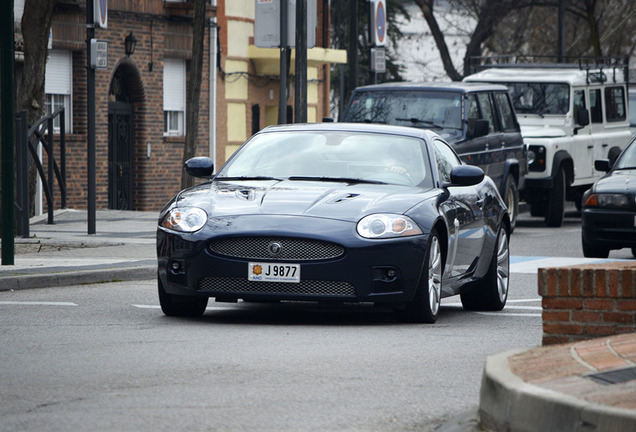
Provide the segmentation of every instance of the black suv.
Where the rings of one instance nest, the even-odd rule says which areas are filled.
[[[506,86],[494,84],[452,83],[389,83],[360,87],[355,89],[343,114],[341,122],[366,122],[418,127],[434,130],[454,147],[459,156],[467,163],[481,167],[495,182],[508,207],[514,229],[519,207],[519,191],[523,188],[527,171],[526,151],[515,114]]]

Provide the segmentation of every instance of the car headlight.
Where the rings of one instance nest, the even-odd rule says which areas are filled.
[[[194,207],[178,207],[169,211],[163,218],[159,224],[163,227],[175,231],[191,233],[197,231],[203,227],[207,222],[208,217],[206,212],[203,209]]]
[[[357,227],[357,231],[360,236],[371,239],[384,238],[390,238],[410,236],[423,234],[420,228],[416,225],[414,221],[407,216],[390,214],[374,214],[365,217],[358,222]]]
[[[627,208],[629,205],[629,201],[627,196],[622,194],[593,193],[585,198],[584,206],[589,207],[617,208]]]

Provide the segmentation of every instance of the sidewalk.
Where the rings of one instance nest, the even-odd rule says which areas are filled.
[[[155,237],[158,212],[146,212],[103,210],[96,212],[96,234],[88,235],[87,211],[83,210],[60,210],[55,212],[54,225],[48,225],[46,215],[31,219],[29,239],[15,237],[15,265],[0,266],[0,291],[114,281],[115,280],[129,280],[152,279],[156,277],[156,260]]]
[[[487,359],[482,379],[479,414],[480,426],[477,419],[468,419],[465,415],[449,422],[438,431],[463,432],[488,430],[536,432],[553,431],[599,431],[636,431],[636,334],[626,334],[568,344],[549,346],[494,355]],[[154,212],[115,211],[110,210],[96,211],[96,235],[87,235],[87,213],[83,210],[61,210],[55,213],[55,225],[46,225],[46,216],[32,219],[29,239],[16,238],[15,266],[0,266],[0,291],[116,281],[156,279],[155,233],[158,214]]]
[[[621,432],[636,431],[636,334],[631,333],[566,344],[541,347],[533,349],[499,354],[488,358],[483,374],[480,401],[480,418],[483,425],[496,431],[594,431],[603,432],[610,431]]]

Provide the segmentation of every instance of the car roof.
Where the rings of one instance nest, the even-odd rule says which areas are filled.
[[[429,140],[433,138],[439,138],[438,134],[430,130],[404,126],[399,126],[369,123],[345,123],[323,122],[321,123],[307,123],[297,124],[275,125],[267,127],[258,132],[258,134],[276,132],[307,131],[327,131],[344,132],[367,133],[390,134],[410,137]]]
[[[565,83],[572,85],[586,85],[590,81],[594,84],[598,84],[595,80],[599,73],[605,74],[605,84],[624,83],[622,73],[613,73],[611,69],[595,69],[588,71],[575,68],[529,68],[513,67],[495,68],[489,68],[468,76],[464,78],[464,82],[478,82],[482,81],[495,82],[539,82],[552,83],[556,82]]]
[[[489,83],[446,82],[425,82],[421,83],[403,82],[395,82],[393,83],[385,83],[358,87],[353,91],[384,91],[391,90],[404,91],[423,90],[446,91],[452,92],[467,93],[479,91],[508,91],[504,85]]]

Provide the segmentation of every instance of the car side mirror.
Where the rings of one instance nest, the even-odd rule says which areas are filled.
[[[490,127],[489,121],[484,119],[478,119],[474,120],[473,130],[471,135],[470,138],[476,138],[488,135]]]
[[[186,161],[184,165],[186,173],[193,177],[202,178],[208,178],[212,176],[214,172],[214,165],[211,159],[207,157],[195,157]]]
[[[597,171],[608,172],[612,169],[611,168],[612,164],[610,163],[609,159],[598,159],[600,160],[595,160],[594,165],[594,166]]]
[[[472,186],[478,184],[483,180],[485,176],[484,171],[480,168],[476,166],[470,165],[461,165],[454,167],[451,171],[451,186]]]
[[[586,108],[580,107],[576,115],[576,124],[579,125],[575,127],[573,132],[575,135],[579,133],[577,132],[582,129],[584,127],[590,124],[589,112]]]
[[[585,126],[589,125],[590,121],[589,116],[589,112],[586,108],[580,107],[577,113],[576,123],[581,126]]]

